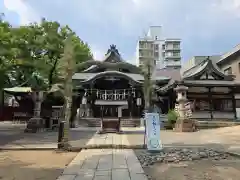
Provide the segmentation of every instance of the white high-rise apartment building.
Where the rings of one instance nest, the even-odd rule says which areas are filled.
[[[148,33],[143,37],[139,38],[137,45],[136,52],[136,62],[137,66],[141,66],[144,62],[148,61],[152,66],[157,68],[158,69],[164,68],[167,67],[180,68],[181,66],[181,47],[180,49],[181,40],[179,39],[171,39],[173,38],[164,39],[162,36],[162,27],[160,26],[151,26],[149,29]]]

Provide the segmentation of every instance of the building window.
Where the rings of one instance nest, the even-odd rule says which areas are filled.
[[[142,48],[144,48],[144,44],[141,40],[139,43],[139,47]]]
[[[167,52],[166,56],[169,57],[173,56],[173,53],[171,52]]]
[[[155,36],[155,40],[158,40],[158,36]]]
[[[162,57],[165,57],[165,52],[162,52]]]
[[[180,53],[178,52],[173,52],[173,56],[180,56]]]
[[[174,43],[173,46],[174,49],[179,49],[180,46],[178,45],[180,44]]]
[[[154,57],[159,57],[159,53],[158,52],[154,52]]]
[[[165,45],[163,43],[162,48],[162,50],[165,50]]]
[[[205,100],[196,99],[194,102],[194,106],[193,104],[194,108],[193,107],[194,111],[209,111],[210,110],[210,106],[209,101]]]
[[[240,99],[236,99],[236,108],[240,108]]]
[[[227,75],[232,75],[232,69],[233,68],[229,67],[228,68],[224,70],[224,73]]]
[[[228,111],[232,111],[233,106],[231,98],[230,100],[226,99],[213,99],[212,104],[214,112],[215,111],[220,111],[224,112]]]
[[[159,48],[158,44],[155,44],[155,50],[158,51],[159,49]]]

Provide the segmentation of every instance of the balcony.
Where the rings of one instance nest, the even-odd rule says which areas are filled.
[[[154,55],[152,51],[150,52],[139,52],[139,57],[142,58],[153,58],[154,56]]]
[[[169,61],[164,61],[164,65],[167,66],[181,66],[181,61],[179,60],[180,61],[175,61],[171,60]]]
[[[165,59],[172,59],[172,60],[176,59],[176,61],[182,58],[181,57],[180,55],[171,55],[165,54]]]
[[[181,51],[180,46],[166,46],[165,51],[180,51],[180,49]]]

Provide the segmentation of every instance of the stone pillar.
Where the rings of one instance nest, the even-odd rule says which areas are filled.
[[[34,110],[34,116],[28,121],[26,129],[25,128],[24,132],[29,133],[27,132],[35,133],[40,130],[43,130],[45,127],[45,120],[41,118],[41,106],[43,99],[43,91],[36,91],[34,92],[33,93],[33,99],[35,103]]]
[[[179,116],[176,122],[175,126],[175,130],[181,132],[193,132],[195,129],[194,122],[187,117],[186,114],[186,113],[188,110],[185,106],[186,102],[188,101],[187,98],[187,93],[188,87],[187,87],[183,85],[179,85],[173,90],[175,90],[177,94],[177,98],[176,100],[179,104]]]

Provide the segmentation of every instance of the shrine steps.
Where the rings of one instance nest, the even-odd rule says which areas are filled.
[[[80,120],[80,124],[85,126],[92,127],[100,127],[101,125],[101,118],[81,118]],[[119,126],[124,127],[136,127],[140,125],[140,119],[138,118],[134,118],[130,119],[130,118],[128,119],[121,119],[121,125]],[[109,118],[112,119],[114,118]]]

